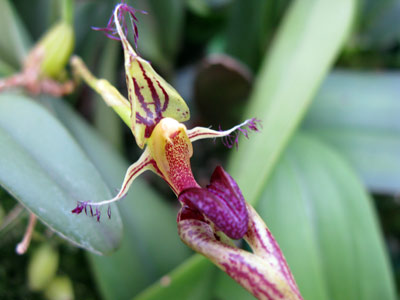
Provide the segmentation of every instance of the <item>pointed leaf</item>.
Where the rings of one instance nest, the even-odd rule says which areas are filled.
[[[303,116],[312,99],[315,92],[338,53],[350,28],[354,15],[356,0],[341,0],[333,2],[329,0],[318,0],[306,1],[298,0],[292,2],[280,28],[267,58],[264,62],[254,89],[245,118],[254,117],[262,120],[264,127],[261,133],[253,136],[250,143],[242,143],[239,151],[233,154],[229,171],[241,187],[244,197],[251,203],[256,203],[265,183],[280,155]]]
[[[396,194],[400,192],[400,134],[384,132],[377,132],[364,130],[338,129],[324,129],[310,129],[306,131],[315,134],[319,138],[336,149],[341,153],[352,166],[359,175],[368,188],[377,193],[392,194]]]
[[[8,0],[2,0],[0,3],[0,37],[1,35],[0,44],[0,57],[7,63],[13,67],[18,68],[20,67],[23,60],[27,54],[30,47],[31,42],[27,32],[17,14],[14,8]]]
[[[305,299],[395,299],[394,285],[382,237],[370,198],[356,176],[339,154],[312,136],[297,134],[289,146],[266,188],[257,208],[275,236],[285,255]]]
[[[170,299],[183,300],[187,299],[196,300],[202,300],[211,298],[212,287],[215,276],[215,267],[203,257],[199,255],[194,255],[173,271],[162,278],[161,281],[156,283],[133,299],[136,300],[147,300]]]
[[[320,89],[302,125],[309,131],[311,131],[340,151],[352,165],[370,189],[374,191],[394,194],[400,191],[400,155],[400,104],[398,100],[400,96],[400,72],[387,72],[383,73],[342,70],[335,70],[329,75]]]
[[[70,212],[76,205],[77,201],[97,201],[111,196],[110,192],[97,171],[70,135],[58,121],[33,100],[19,94],[4,93],[0,94],[0,184],[47,225],[58,233],[72,242],[95,253],[110,253],[118,247],[122,233],[122,226],[117,207],[113,207],[113,218],[109,220],[104,212],[100,224],[93,218],[84,215],[76,216]]]

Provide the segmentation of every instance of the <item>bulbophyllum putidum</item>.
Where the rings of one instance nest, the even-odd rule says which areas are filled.
[[[204,255],[259,299],[302,299],[285,259],[271,233],[254,209],[246,203],[238,186],[232,177],[218,165],[211,177],[209,186],[201,188],[194,178],[191,170],[190,159],[193,153],[193,142],[200,139],[223,137],[230,147],[237,143],[238,133],[242,133],[247,137],[250,130],[257,130],[257,120],[251,119],[229,130],[219,131],[201,127],[187,129],[183,122],[189,119],[189,109],[177,91],[155,72],[150,63],[139,56],[128,42],[125,15],[128,14],[133,22],[135,46],[138,38],[136,23],[136,10],[125,3],[117,5],[106,28],[102,29],[108,36],[121,42],[124,52],[126,77],[129,99],[125,99],[108,81],[94,77],[78,57],[73,57],[71,63],[76,73],[88,84],[101,95],[106,103],[114,109],[131,130],[138,146],[145,149],[140,158],[128,168],[119,193],[112,199],[96,202],[80,202],[72,212],[78,214],[84,211],[100,219],[101,207],[124,197],[134,179],[146,170],[151,170],[165,180],[176,195],[181,205],[177,220],[179,234],[183,242],[196,251]],[[254,252],[249,252],[235,247],[231,240],[244,238]]]

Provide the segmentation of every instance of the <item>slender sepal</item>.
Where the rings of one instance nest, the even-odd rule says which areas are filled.
[[[224,145],[231,149],[234,146],[238,146],[239,139],[240,133],[244,135],[247,139],[249,136],[249,131],[259,131],[259,125],[260,121],[254,118],[247,120],[240,124],[228,130],[223,131],[221,130],[217,131],[209,128],[200,127],[196,127],[188,131],[188,136],[192,142],[202,139],[211,138],[219,138],[217,137],[223,138]]]
[[[92,202],[88,201],[82,202],[83,201],[78,202],[76,208],[72,210],[72,213],[80,214],[83,210],[86,214],[90,213],[91,216],[96,216],[99,222],[100,218],[100,210],[97,208],[100,206],[108,205],[113,202],[117,201],[123,198],[127,193],[131,185],[136,178],[145,171],[148,170],[155,171],[154,166],[154,162],[149,154],[149,151],[146,150],[136,162],[129,167],[125,175],[125,177],[119,192],[116,196],[111,199],[105,200],[98,202]],[[107,209],[107,213],[110,218],[111,212]],[[93,213],[93,208],[95,210]]]
[[[131,106],[131,129],[139,147],[143,148],[146,141],[151,135],[156,125],[162,118],[169,117],[181,122],[188,120],[190,116],[188,107],[178,92],[159,75],[155,72],[150,63],[139,56],[134,50],[130,44],[120,23],[120,16],[124,9],[124,4],[119,4],[114,11],[114,20],[118,34],[122,43],[125,57],[126,80],[128,88],[129,99]]]

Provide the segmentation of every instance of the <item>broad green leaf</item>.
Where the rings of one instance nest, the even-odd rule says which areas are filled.
[[[264,52],[263,46],[264,46],[263,40],[267,39],[266,31],[270,29],[267,23],[267,19],[269,11],[272,10],[273,1],[247,0],[249,1],[234,1],[230,16],[228,23],[226,46],[226,50],[227,54],[234,56],[254,70],[256,70]],[[242,25],[246,23],[246,27]]]
[[[29,1],[21,0],[12,0],[13,5],[20,16],[23,23],[31,36],[33,40],[39,39],[42,34],[50,27],[52,23],[59,21],[56,15],[57,11],[58,13],[57,7],[62,1],[42,0]]]
[[[16,70],[15,68],[11,66],[7,63],[0,59],[0,77],[4,77],[9,76],[16,72]]]
[[[165,299],[184,300],[188,299],[193,300],[201,300],[210,299],[214,278],[215,280],[215,267],[204,258],[199,255],[196,255],[187,260],[172,272],[164,277],[156,284],[147,289],[141,294],[134,298],[136,300],[152,300]]]
[[[362,179],[369,189],[375,192],[389,194],[396,194],[400,192],[400,133],[396,134],[388,132],[377,132],[364,130],[336,129],[310,129],[306,130],[316,135],[322,140],[336,148],[352,166]]]
[[[0,58],[10,65],[15,68],[19,68],[29,49],[31,42],[27,32],[20,20],[15,10],[11,4],[9,0],[0,0],[0,37],[1,35],[0,44]]]
[[[400,132],[400,123],[399,119],[400,109],[400,72],[365,72],[346,70],[335,70],[325,80],[315,97],[315,99],[306,115],[303,126],[308,128],[360,129],[377,132],[381,132],[396,133]]]
[[[109,257],[89,256],[98,283],[105,299],[129,299],[151,283],[160,278],[183,260],[189,255],[188,249],[179,239],[176,226],[176,214],[163,200],[142,178],[137,178],[133,184],[127,196],[118,203],[124,227],[124,235],[120,249]],[[110,188],[118,188],[121,184],[127,168],[129,164],[114,150],[63,102],[48,98],[43,100],[51,108],[73,135],[98,169]]]
[[[166,0],[162,1],[154,0],[150,0],[149,2],[157,22],[157,26],[160,33],[160,43],[163,53],[167,60],[174,60],[180,43],[181,37],[183,30],[184,12],[184,8],[185,0]]]
[[[393,280],[388,262],[382,237],[371,200],[367,193],[352,170],[338,153],[312,136],[297,134],[289,146],[264,191],[258,206],[259,213],[266,221],[282,249],[294,274],[300,289],[305,299],[372,299],[395,299]]]
[[[400,12],[400,0],[394,0],[376,1],[372,0],[364,0],[360,2],[360,31],[355,42],[358,43],[361,49],[390,49],[390,47],[394,47],[400,40],[400,31],[399,26],[393,26],[398,23],[398,19]]]
[[[259,63],[266,49],[278,22],[286,8],[289,1],[285,0],[277,1],[268,1],[250,0],[246,1],[236,0],[233,3],[230,15],[228,20],[225,51],[226,53],[235,57],[247,65],[253,70],[258,70],[260,66]]]
[[[0,97],[0,184],[43,222],[59,234],[70,241],[95,253],[109,253],[115,250],[119,245],[122,233],[122,226],[117,207],[112,206],[113,218],[109,220],[106,212],[107,208],[103,209],[101,222],[96,222],[96,218],[89,217],[84,214],[78,216],[71,213],[78,201],[97,201],[110,198],[110,192],[96,169],[63,126],[50,114],[33,100],[20,94],[2,93]]]
[[[313,97],[315,92],[338,53],[348,32],[354,16],[355,6],[355,0],[341,0],[333,2],[329,0],[315,0],[309,1],[297,0],[292,3],[279,29],[273,45],[267,58],[262,65],[245,118],[257,117],[263,121],[263,128],[260,134],[251,136],[251,142],[243,142],[231,158],[230,163],[230,170],[232,175],[238,182],[246,199],[251,203],[256,203],[267,180],[280,155],[303,116]]]
[[[339,154],[313,136],[299,133],[295,136],[277,165],[261,197],[257,210],[264,219],[276,238],[286,258],[304,298],[308,300],[341,299],[395,299],[395,289],[382,237],[370,197],[352,170]],[[238,299],[254,299],[247,294],[230,278],[224,275],[218,278],[216,292],[219,299],[232,299],[238,295]]]
[[[367,185],[373,191],[389,193],[397,193],[400,189],[400,159],[399,155],[400,151],[400,103],[399,99],[400,95],[400,73],[396,72],[379,73],[336,70],[329,75],[320,89],[303,123],[304,128],[317,134],[322,139],[338,149],[353,166]]]
[[[214,294],[217,299],[228,299],[253,300],[256,298],[252,295],[235,281],[225,273],[219,272],[217,277],[215,286],[214,290]]]

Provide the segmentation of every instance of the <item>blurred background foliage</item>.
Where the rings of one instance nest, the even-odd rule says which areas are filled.
[[[199,184],[206,184],[216,164],[225,164],[242,189],[246,199],[255,205],[281,246],[305,299],[396,299],[400,280],[400,21],[400,0],[279,0],[127,0],[128,4],[147,11],[148,15],[139,15],[139,53],[177,88],[189,105],[193,116],[186,126],[229,127],[248,117],[256,117],[262,120],[263,130],[242,141],[238,151],[225,149],[220,143],[196,142],[192,165]],[[6,92],[0,95],[0,183],[4,188],[0,193],[0,299],[246,299],[253,298],[205,259],[191,253],[179,240],[176,230],[176,215],[178,204],[169,188],[153,174],[147,174],[134,183],[128,196],[114,208],[111,221],[103,220],[101,230],[91,218],[69,214],[77,199],[106,198],[119,187],[129,162],[135,161],[140,153],[129,131],[118,118],[87,86],[81,85],[72,95],[59,99],[45,96],[33,97],[20,91]],[[121,45],[90,29],[105,26],[116,3],[104,0],[50,1],[0,0],[0,74],[3,78],[20,70],[23,59],[41,35],[63,16],[64,3],[73,4],[73,23],[75,34],[75,53],[81,56],[96,76],[106,78],[126,95]],[[42,223],[36,227],[31,248],[26,255],[19,256],[13,251],[23,234],[28,214],[22,205],[37,213],[41,221],[74,242],[93,252],[113,254],[99,257],[68,243]]]

